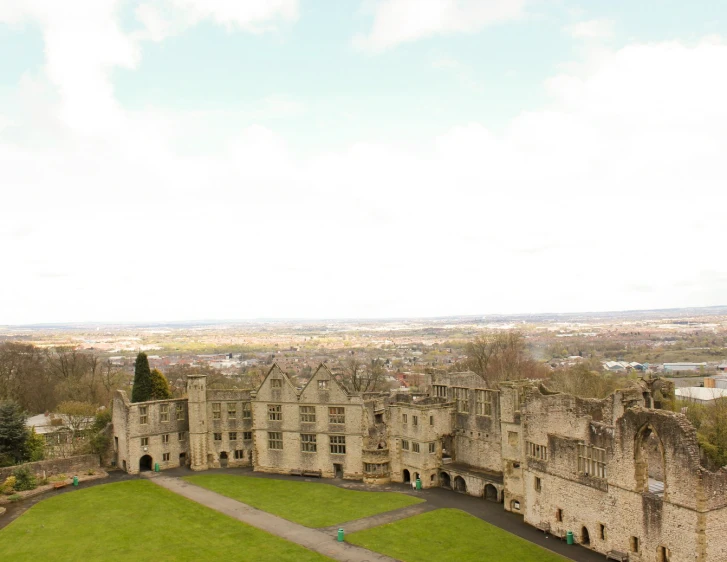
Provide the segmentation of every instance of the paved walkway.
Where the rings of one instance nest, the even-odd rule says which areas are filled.
[[[331,535],[323,531],[309,528],[259,510],[240,502],[214,492],[188,483],[180,479],[159,475],[149,479],[154,483],[191,500],[257,528],[297,544],[333,559],[344,562],[397,562],[392,558],[351,544],[338,542]]]
[[[332,536],[336,536],[338,528],[341,527],[345,529],[346,533],[353,533],[397,521],[437,509],[437,507],[426,502],[408,506],[387,512],[332,526],[318,529]]]

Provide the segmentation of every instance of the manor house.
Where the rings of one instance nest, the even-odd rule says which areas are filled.
[[[274,365],[257,391],[207,389],[205,376],[189,376],[187,398],[131,403],[123,390],[116,394],[113,407],[114,451],[117,464],[130,474],[159,465],[161,470],[185,465],[196,471],[216,467],[251,466],[255,471],[361,480],[371,484],[420,480],[422,487],[442,487],[502,504],[504,509],[523,515],[526,522],[557,537],[573,531],[577,541],[601,553],[646,562],[690,561],[717,562],[727,561],[727,470],[708,471],[701,458],[696,432],[685,416],[660,409],[660,401],[674,393],[672,385],[661,379],[644,379],[631,388],[617,391],[604,399],[585,399],[551,391],[533,381],[509,381],[489,387],[474,373],[439,374],[429,376],[429,392],[421,395],[358,395],[347,391],[325,366],[321,366],[302,390],[297,390],[286,373]]]

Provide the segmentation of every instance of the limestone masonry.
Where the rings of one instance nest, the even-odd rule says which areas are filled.
[[[709,471],[701,463],[696,431],[683,415],[659,409],[661,398],[674,393],[671,384],[661,379],[645,379],[600,401],[552,392],[532,381],[508,381],[489,389],[475,373],[429,375],[429,393],[418,395],[351,394],[322,365],[302,390],[296,390],[287,374],[274,365],[257,391],[207,389],[205,376],[190,376],[187,382],[188,398],[131,404],[123,390],[116,393],[113,409],[114,449],[118,466],[131,473],[146,469],[188,466],[194,471],[217,467],[252,466],[256,471],[362,480],[368,483],[409,482],[420,480],[422,488],[440,486],[502,504],[505,510],[522,514],[526,522],[558,537],[572,531],[577,541],[597,551],[633,561],[654,562],[680,561],[727,562],[727,470]]]

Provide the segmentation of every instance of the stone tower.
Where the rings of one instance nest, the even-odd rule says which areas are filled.
[[[189,439],[191,459],[191,470],[205,470],[208,468],[207,451],[207,410],[206,375],[188,375],[187,380],[188,408],[189,418]]]

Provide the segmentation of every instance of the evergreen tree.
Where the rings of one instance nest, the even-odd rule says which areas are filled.
[[[151,370],[151,400],[163,400],[172,398],[172,395],[168,381],[162,372],[157,369]]]
[[[26,416],[19,405],[14,402],[9,401],[5,402],[0,402],[0,466],[5,466],[23,462],[26,451],[26,444],[29,433],[25,424],[26,420]]]
[[[147,355],[142,351],[137,356],[135,366],[135,371],[131,402],[140,402],[147,401],[152,399],[152,378]]]

